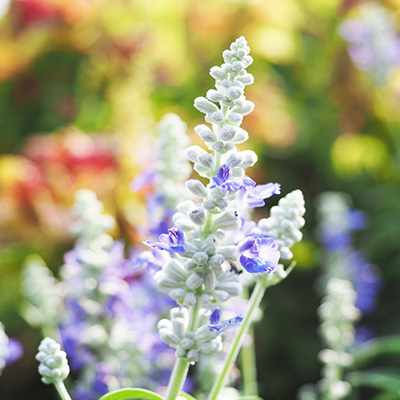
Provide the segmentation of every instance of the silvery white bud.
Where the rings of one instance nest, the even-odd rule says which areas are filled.
[[[190,192],[196,196],[203,198],[207,198],[208,193],[204,185],[198,180],[190,179],[192,180],[187,181],[186,184],[187,187]]]
[[[172,328],[172,324],[170,320],[163,318],[165,319],[162,319],[158,322],[157,327],[158,330],[165,329],[172,331],[173,327]]]
[[[212,149],[218,152],[224,152],[224,143],[220,141],[215,142],[212,146]]]
[[[187,322],[182,318],[174,318],[172,321],[173,331],[179,338],[183,338],[187,328]]]
[[[243,117],[241,114],[237,113],[230,113],[227,118],[229,122],[236,125],[240,125],[242,123]]]
[[[225,87],[223,88],[227,88],[231,87],[232,83],[230,79],[224,79],[224,80],[220,82],[221,86]]]
[[[243,63],[239,61],[235,61],[234,63],[233,61],[232,67],[233,71],[238,72],[242,71],[244,69],[244,65]]]
[[[244,61],[246,68],[254,62],[252,61],[254,61],[252,56],[248,55],[245,57],[244,57],[243,61]]]
[[[215,289],[217,281],[216,278],[215,274],[212,272],[205,275],[204,282],[206,289],[206,290],[211,292],[212,291]]]
[[[203,281],[203,277],[195,273],[194,273],[190,275],[186,281],[185,284],[188,289],[192,290],[196,289],[202,285]]]
[[[225,257],[223,255],[218,253],[219,254],[214,254],[209,260],[209,265],[212,267],[217,267],[221,266],[224,262],[225,261]],[[233,247],[235,247],[234,245]]]
[[[233,126],[227,125],[220,129],[219,136],[220,134],[220,139],[224,141],[228,141],[232,140],[235,136],[237,132],[237,128]]]
[[[239,212],[236,210],[228,210],[221,215],[216,218],[214,222],[215,227],[221,229],[225,229],[229,230],[238,229],[240,226],[241,221]]]
[[[218,249],[219,253],[227,260],[232,261],[236,260],[237,257],[236,256],[237,247],[233,245],[229,246],[225,246]]]
[[[179,228],[185,232],[189,232],[193,230],[196,227],[189,219],[185,218],[173,218],[173,223],[174,221],[175,226]]]
[[[211,187],[210,192],[212,197],[217,200],[220,199],[224,198],[225,194],[222,192],[221,192],[220,188],[216,187],[212,188]],[[216,206],[216,203],[215,204]]]
[[[198,157],[198,162],[200,162],[205,168],[210,169],[214,168],[214,158],[211,154],[207,153]]]
[[[186,292],[184,289],[180,288],[175,288],[177,289],[174,289],[169,292],[169,296],[173,299],[177,301],[183,300],[186,294]]]
[[[227,152],[235,149],[236,148],[234,144],[232,143],[226,143],[225,148],[224,147],[225,152]]]
[[[214,102],[218,102],[222,100],[222,96],[223,97],[221,93],[214,89],[209,89],[211,90],[208,90],[206,95],[208,99]]]
[[[231,50],[224,50],[222,54],[223,58],[226,63],[230,62],[231,58],[235,55],[234,54]]]
[[[195,344],[194,341],[186,337],[181,341],[181,346],[186,350],[192,349],[193,348]]]
[[[204,305],[206,305],[210,304],[211,300],[210,296],[207,294],[202,294],[200,298],[200,302]]]
[[[249,136],[248,132],[244,130],[241,128],[237,128],[237,131],[236,135],[232,140],[233,143],[239,144],[245,142],[247,139],[248,141]]]
[[[223,71],[227,74],[233,72],[232,66],[229,64],[224,63],[221,67]]]
[[[200,111],[204,113],[213,113],[218,111],[218,107],[215,104],[208,100],[204,97],[199,97],[195,99],[194,103],[194,107]]]
[[[187,351],[181,347],[179,347],[175,352],[175,356],[178,358],[185,358],[186,356]]]
[[[245,170],[243,168],[239,167],[234,167],[232,171],[232,177],[241,179],[242,178],[245,176]]]
[[[198,344],[198,348],[201,352],[206,353],[213,353],[219,349],[220,345],[219,341],[214,340],[210,342],[202,343]]]
[[[255,106],[254,103],[248,100],[246,100],[246,101],[242,107],[241,108],[241,112],[239,112],[243,115],[247,115],[251,113],[254,109]]]
[[[253,75],[249,73],[245,73],[245,74],[238,77],[237,78],[239,81],[246,85],[250,85],[254,83],[254,77]]]
[[[195,145],[193,146],[191,146],[186,149],[185,153],[188,159],[193,162],[196,162],[201,155],[207,154],[207,152],[199,146]]]
[[[174,279],[167,275],[162,271],[159,271],[155,273],[154,278],[155,281],[158,286],[163,289],[168,290],[174,289],[180,286],[180,283]]]
[[[159,332],[160,338],[166,343],[172,346],[173,347],[177,346],[180,344],[180,340],[178,336],[174,333],[166,329],[160,329]]]
[[[229,204],[230,203],[226,200],[224,199],[220,199],[216,201],[216,204],[219,209],[223,210],[227,208]]]
[[[236,100],[239,98],[243,95],[243,90],[237,87],[231,86],[227,91],[227,96],[232,100]]]
[[[70,371],[67,359],[66,353],[61,350],[61,346],[55,341],[47,336],[41,341],[36,358],[40,363],[38,370],[42,377],[42,381],[47,384],[56,384],[66,379]]]
[[[204,242],[202,248],[208,255],[211,255],[215,253],[216,249],[216,240],[214,236],[209,236]]]
[[[183,304],[187,307],[190,307],[197,303],[196,302],[197,300],[195,295],[191,292],[187,292],[183,300]]]
[[[213,200],[207,200],[203,202],[203,206],[206,210],[210,211],[214,209],[216,206],[216,202]]]
[[[197,351],[193,349],[189,351],[186,358],[187,358],[188,361],[194,363],[199,361],[199,355]]]
[[[210,75],[216,80],[222,80],[226,78],[226,75],[220,67],[214,66],[210,69]]]
[[[210,331],[208,325],[203,325],[195,332],[194,339],[195,339],[197,343],[206,343],[212,341],[216,336],[215,332]]]
[[[208,261],[209,257],[207,253],[203,251],[201,252],[196,252],[193,256],[192,258],[195,263],[200,265],[204,265]]]
[[[206,142],[212,142],[216,141],[216,136],[214,132],[209,128],[205,125],[200,125],[195,128],[195,131],[201,139],[202,139]]]
[[[207,122],[218,124],[219,124],[223,122],[225,118],[223,113],[221,112],[215,112],[207,114],[207,118],[208,120]]]
[[[233,168],[239,166],[243,160],[244,158],[242,154],[241,153],[233,152],[235,153],[231,153],[226,159],[225,163],[229,165]]]
[[[168,276],[177,281],[183,281],[187,279],[187,273],[183,268],[176,260],[172,259],[164,266],[162,271]]]
[[[243,157],[243,161],[241,162],[240,167],[245,168],[253,166],[256,162],[257,162],[258,158],[255,152],[251,150],[245,150],[240,153]]]
[[[216,301],[220,302],[224,302],[228,300],[230,296],[228,292],[221,290],[214,290],[216,291],[212,292],[212,295]]]
[[[198,162],[195,162],[193,168],[196,172],[197,172],[202,176],[206,176],[206,175],[210,170],[210,168],[208,167],[206,167],[202,164]]]
[[[235,280],[237,281],[230,281],[222,282],[218,284],[218,290],[223,290],[229,293],[230,295],[235,296],[241,294],[242,290],[242,286],[239,281]]]
[[[205,221],[205,214],[204,209],[200,208],[197,208],[189,213],[189,216],[192,221],[196,224],[198,225],[202,225]]]

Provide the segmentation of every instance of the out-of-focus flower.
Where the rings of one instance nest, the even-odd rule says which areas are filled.
[[[369,74],[375,83],[380,85],[385,84],[391,72],[400,65],[400,37],[392,20],[387,10],[376,3],[369,2],[360,6],[360,17],[356,19],[350,19],[341,24],[339,29],[339,33],[349,44],[348,51],[352,60],[357,67]]]
[[[9,338],[5,333],[3,324],[0,321],[0,375],[2,374],[4,367],[8,364],[13,362],[17,360],[21,357],[23,352],[21,344],[17,340]]]

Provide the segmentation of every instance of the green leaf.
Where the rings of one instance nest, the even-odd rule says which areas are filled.
[[[101,397],[100,400],[123,400],[140,399],[161,400],[164,398],[154,392],[145,389],[135,388],[125,388],[123,389],[117,390],[106,394]]]
[[[187,400],[197,400],[194,397],[187,393],[183,392],[181,392],[179,396],[179,397],[183,398]]]
[[[373,369],[366,371],[349,373],[347,377],[349,382],[354,386],[366,386],[371,387],[377,389],[399,394],[400,388],[400,370],[392,368],[381,368],[377,369]]]
[[[387,354],[391,355],[394,354],[400,354],[400,336],[388,336],[371,340],[360,347],[353,352],[354,359],[355,365],[364,364],[370,361],[374,358],[380,355]]]

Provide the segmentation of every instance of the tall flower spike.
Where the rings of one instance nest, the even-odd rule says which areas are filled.
[[[39,368],[39,372],[42,376],[42,381],[46,384],[56,384],[65,380],[69,374],[70,371],[67,359],[66,353],[61,350],[61,346],[53,339],[47,337],[42,340],[39,346],[36,358],[40,363]]]

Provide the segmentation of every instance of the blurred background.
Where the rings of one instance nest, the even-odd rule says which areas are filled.
[[[152,159],[157,123],[166,112],[175,112],[187,123],[192,140],[196,142],[192,127],[202,122],[202,115],[193,108],[193,100],[214,85],[208,68],[222,63],[221,52],[237,37],[244,35],[249,43],[255,62],[248,70],[255,76],[255,83],[246,90],[246,97],[256,104],[255,111],[244,119],[243,127],[251,134],[248,145],[258,153],[260,161],[250,172],[257,182],[281,182],[283,195],[299,187],[304,193],[307,207],[304,241],[294,249],[298,265],[290,278],[268,292],[265,301],[265,318],[256,328],[260,395],[267,399],[293,399],[300,385],[319,380],[318,352],[321,348],[316,310],[321,297],[315,287],[324,259],[317,233],[316,196],[325,191],[346,192],[351,196],[354,208],[365,211],[368,216],[367,227],[356,234],[355,245],[379,268],[383,288],[378,297],[378,308],[363,319],[376,337],[400,332],[400,254],[399,250],[400,234],[400,1],[316,0],[245,1],[204,0],[0,0],[0,321],[5,325],[7,334],[23,342],[24,356],[5,370],[0,380],[0,399],[56,399],[54,391],[40,382],[34,357],[40,334],[25,323],[21,316],[20,271],[26,256],[32,253],[40,254],[56,275],[64,255],[73,246],[73,238],[65,228],[71,220],[70,210],[76,189],[87,188],[95,190],[108,212],[119,221],[114,233],[129,245],[143,241],[135,228],[144,222],[144,198],[129,189],[129,183]],[[257,209],[257,218],[266,217],[267,210]]]

